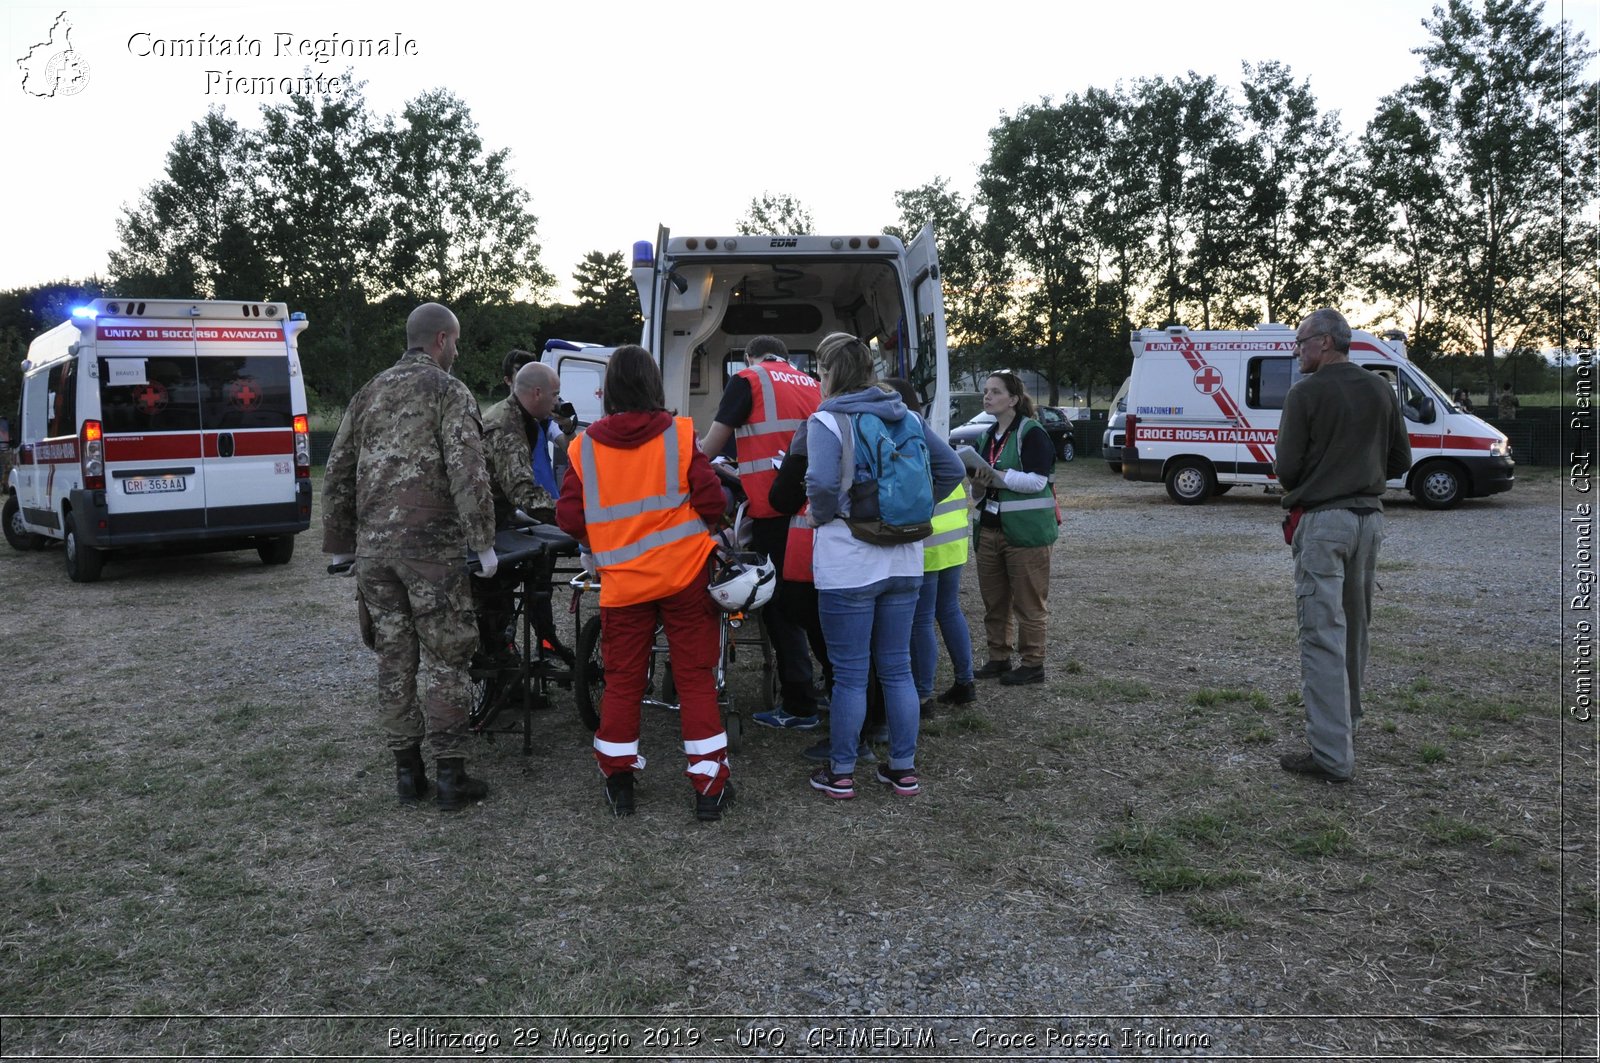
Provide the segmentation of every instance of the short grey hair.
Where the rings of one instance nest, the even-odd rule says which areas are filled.
[[[1351,329],[1345,317],[1337,310],[1325,307],[1314,311],[1305,318],[1305,324],[1309,325],[1314,332],[1328,335],[1336,349],[1348,353],[1352,343]]]
[[[426,348],[440,332],[459,331],[459,323],[455,314],[448,308],[438,302],[429,302],[419,306],[411,312],[406,321],[406,339],[409,348]]]

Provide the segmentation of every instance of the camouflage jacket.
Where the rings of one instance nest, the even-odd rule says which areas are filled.
[[[478,552],[492,545],[494,533],[488,471],[482,453],[482,429],[476,401],[467,387],[439,368],[425,352],[414,348],[363,387],[350,402],[326,463],[323,491],[324,552],[369,557],[402,558],[448,562],[462,559],[467,548]]]
[[[514,509],[521,509],[530,516],[547,523],[553,521],[555,500],[533,480],[531,464],[530,419],[511,396],[489,408],[483,419],[484,453],[490,475],[496,526],[504,526]]]

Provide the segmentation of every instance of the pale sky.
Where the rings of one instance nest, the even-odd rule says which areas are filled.
[[[493,3],[332,2],[316,5],[219,2],[41,4],[8,0],[3,13],[7,86],[0,94],[5,142],[5,232],[0,244],[0,289],[104,273],[121,209],[159,176],[172,140],[215,103],[245,125],[257,124],[262,97],[223,93],[206,71],[275,78],[356,69],[376,113],[390,113],[424,90],[446,87],[467,103],[488,149],[510,148],[514,177],[530,194],[546,265],[566,288],[572,268],[588,250],[624,251],[665,224],[678,234],[731,232],[754,195],[791,193],[810,211],[818,233],[876,232],[897,220],[892,194],[944,176],[968,193],[998,117],[1040,100],[1149,76],[1214,75],[1237,91],[1242,62],[1282,61],[1354,135],[1366,125],[1379,98],[1415,77],[1432,0],[1349,0],[1336,7],[1307,8],[1274,0],[1126,0],[1122,3],[996,0],[954,6],[896,0],[820,0],[783,4],[699,0],[691,5],[635,0]],[[77,94],[37,97],[24,92],[18,60],[46,38],[63,10],[88,77]],[[275,49],[331,37],[411,40],[413,55],[318,63]],[[259,41],[261,57],[156,55],[154,43],[207,37]],[[1593,42],[1600,37],[1600,0],[1550,0],[1546,20],[1566,18]]]

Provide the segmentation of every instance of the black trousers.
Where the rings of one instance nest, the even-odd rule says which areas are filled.
[[[763,622],[775,654],[785,709],[797,715],[808,715],[816,711],[816,687],[812,653],[821,664],[825,683],[831,672],[819,617],[815,586],[808,582],[788,581],[781,578],[787,541],[789,517],[777,516],[752,520],[752,541],[756,550],[767,555],[779,573],[776,593],[762,611]]]

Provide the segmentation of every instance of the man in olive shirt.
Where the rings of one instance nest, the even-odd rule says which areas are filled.
[[[414,803],[430,792],[420,748],[426,736],[437,760],[437,805],[451,812],[487,795],[488,785],[465,772],[466,723],[472,694],[467,668],[475,641],[464,549],[475,551],[486,579],[497,569],[489,476],[483,457],[479,408],[469,389],[449,374],[457,357],[460,326],[455,314],[439,303],[425,303],[412,312],[405,323],[408,348],[395,365],[377,375],[352,398],[326,461],[323,491],[324,549],[338,563],[354,561],[358,587],[371,616],[378,662],[379,710],[389,747],[395,754],[397,791],[401,802]]]
[[[1407,431],[1396,395],[1382,378],[1348,361],[1352,330],[1340,312],[1325,308],[1312,313],[1299,324],[1295,343],[1304,379],[1291,388],[1285,401],[1277,443],[1276,474],[1284,490],[1282,505],[1290,513],[1285,527],[1291,529],[1304,697],[1310,752],[1282,755],[1279,763],[1285,770],[1335,782],[1348,781],[1354,770],[1353,732],[1361,716],[1360,691],[1368,650],[1368,633],[1375,568],[1384,528],[1382,498],[1388,479],[1403,476],[1412,464]]]
[[[553,525],[555,500],[548,487],[555,486],[549,457],[548,426],[559,399],[559,378],[553,367],[532,361],[516,369],[510,396],[490,408],[483,416],[483,449],[490,476],[496,529],[516,526],[522,517]],[[506,639],[507,629],[514,614],[513,589],[525,576],[514,568],[501,571],[495,578],[474,583],[480,642],[479,668],[517,665]],[[549,595],[542,595],[532,602],[535,631],[557,654],[571,663],[571,654],[556,635]],[[545,558],[541,581],[548,582],[556,561],[554,557]],[[541,476],[548,478],[548,485],[540,483]]]

